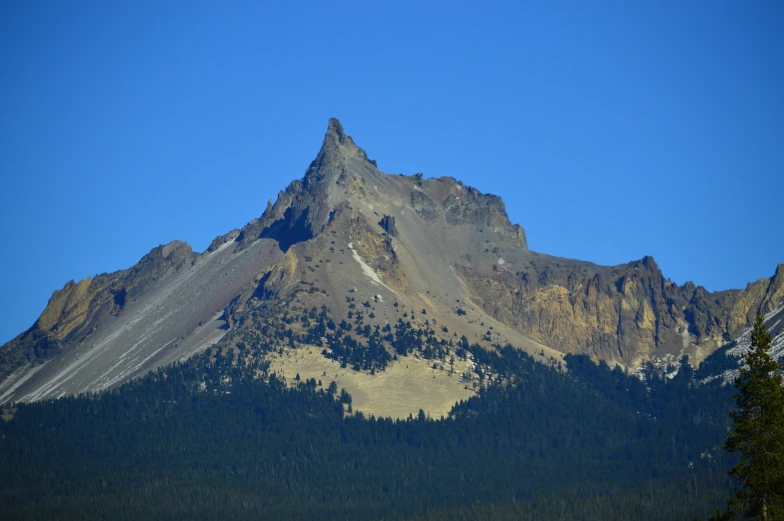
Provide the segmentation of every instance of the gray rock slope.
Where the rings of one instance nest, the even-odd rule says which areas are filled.
[[[116,313],[97,313],[89,321],[89,329],[81,324],[60,342],[60,347],[51,357],[33,360],[12,371],[0,385],[0,402],[37,400],[87,392],[96,392],[124,382],[159,366],[186,358],[219,341],[225,332],[224,309],[262,270],[279,259],[282,254],[274,240],[261,239],[240,252],[234,253],[228,243],[212,252],[197,256],[179,271],[158,273],[159,278],[149,282],[141,293],[125,302]],[[16,342],[25,343],[23,334]]]

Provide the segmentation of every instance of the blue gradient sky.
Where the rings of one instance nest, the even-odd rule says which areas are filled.
[[[267,200],[304,172],[320,146],[329,117],[335,116],[384,172],[453,177],[504,198],[512,221],[523,225],[533,250],[613,265],[652,254],[666,275],[677,282],[693,281],[712,290],[735,288],[772,273],[783,260],[782,225],[784,114],[784,3],[780,2],[517,2],[480,7],[479,2],[317,2],[300,4],[261,2],[3,2],[0,6],[0,245],[0,342],[8,340],[33,324],[52,292],[70,280],[129,267],[153,247],[180,238],[201,252],[212,239],[261,215]]]

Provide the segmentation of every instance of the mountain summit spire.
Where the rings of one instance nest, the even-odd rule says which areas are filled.
[[[337,118],[330,118],[328,125],[327,132],[323,141],[322,150],[328,153],[333,152],[339,147],[345,147],[354,148],[356,146],[351,137],[346,134],[342,125]]]
[[[327,133],[326,138],[331,138],[335,139],[338,143],[343,144],[347,139],[347,137],[349,141],[350,139],[345,133],[342,125],[337,118],[330,118],[328,125]]]
[[[344,161],[349,157],[355,157],[359,156],[363,161],[369,161],[365,152],[355,144],[352,138],[346,134],[342,125],[337,118],[330,118],[326,134],[323,141],[322,146],[317,156],[310,166],[306,175],[306,179],[310,178],[315,174],[320,174],[315,177],[322,178],[325,177],[321,171]],[[373,166],[375,169],[375,162]]]

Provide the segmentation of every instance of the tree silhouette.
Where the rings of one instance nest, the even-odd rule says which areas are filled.
[[[760,519],[764,521],[784,520],[784,390],[782,386],[781,365],[768,353],[772,340],[770,333],[766,330],[762,316],[757,316],[751,334],[751,350],[742,356],[747,366],[740,369],[740,374],[736,381],[738,392],[734,397],[738,408],[729,414],[734,423],[723,448],[729,452],[739,452],[743,459],[730,471],[730,475],[738,479],[740,487],[729,501],[727,510],[710,519],[719,521],[741,519]]]

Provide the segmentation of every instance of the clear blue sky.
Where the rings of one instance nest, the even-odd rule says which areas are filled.
[[[329,117],[336,117],[385,172],[455,177],[482,190],[503,196],[512,220],[525,227],[532,250],[613,265],[653,254],[666,275],[677,282],[693,281],[712,290],[743,287],[749,281],[771,275],[784,258],[782,199],[784,192],[784,2],[702,2],[508,2],[440,2],[278,2],[4,2],[0,4],[0,245],[0,343],[32,325],[53,291],[71,280],[131,266],[154,246],[180,238],[201,252],[213,238],[260,216],[268,200],[304,171],[319,149]]]

